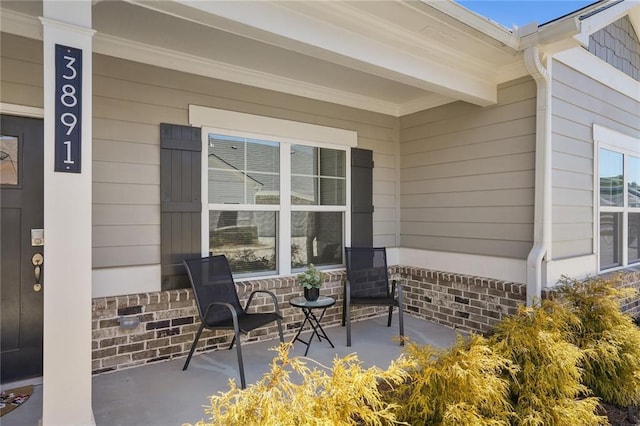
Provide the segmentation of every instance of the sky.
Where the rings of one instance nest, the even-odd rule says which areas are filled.
[[[554,1],[544,0],[495,0],[491,1],[483,0],[458,0],[457,2],[465,7],[502,25],[510,29],[515,25],[521,27],[533,21],[539,25],[555,19],[593,3],[595,0],[586,1],[576,0],[558,0]]]

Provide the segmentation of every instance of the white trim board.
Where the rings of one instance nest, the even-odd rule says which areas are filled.
[[[35,118],[44,118],[44,108],[38,107],[26,106],[8,103],[0,102],[0,113],[3,114],[17,116]]]
[[[593,124],[593,138],[595,143],[611,147],[636,155],[640,152],[640,139],[608,128],[597,124]]]
[[[598,275],[598,257],[594,254],[589,255],[550,261],[546,262],[546,288],[553,288],[562,277],[563,275],[572,278],[579,279],[584,278],[590,275]]]
[[[358,140],[357,132],[353,131],[318,125],[275,118],[193,105],[189,105],[189,124],[198,127],[211,127],[219,129],[226,129],[230,131],[239,130],[251,133],[273,136],[275,138],[284,138],[290,140],[303,140],[325,144],[356,147]]]
[[[116,296],[139,293],[156,292],[161,290],[161,268],[159,264],[157,265],[149,265],[95,269],[92,270],[92,298]]]
[[[526,259],[513,259],[467,254],[405,248],[394,248],[388,250],[388,260],[390,265],[398,264],[406,266],[423,268],[440,271],[501,280],[518,283],[526,283]]]
[[[640,99],[640,82],[635,80],[626,74],[597,57],[581,47],[577,47],[554,55],[553,58],[559,61],[581,73],[588,76],[601,83],[635,100]]]

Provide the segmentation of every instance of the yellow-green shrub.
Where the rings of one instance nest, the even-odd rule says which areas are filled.
[[[496,332],[491,339],[492,346],[497,352],[519,366],[518,370],[511,374],[510,393],[516,416],[512,424],[523,425],[558,426],[592,425],[607,424],[606,418],[597,415],[598,399],[591,397],[579,398],[587,393],[587,389],[581,382],[581,372],[579,367],[584,353],[577,347],[566,340],[573,329],[579,326],[576,318],[570,312],[553,301],[545,300],[540,307],[534,308],[521,307],[516,314],[505,319],[497,325]]]
[[[633,289],[616,287],[616,279],[592,278],[582,281],[564,278],[559,289],[560,299],[569,303],[570,308],[580,320],[582,327],[572,334],[572,342],[585,351],[585,357],[583,363],[583,376],[584,384],[605,401],[622,406],[640,403],[640,330],[633,322],[632,318],[621,311],[620,304],[621,300],[636,295]]]
[[[409,376],[404,369],[409,364],[402,358],[393,362],[386,371],[375,367],[363,369],[355,354],[335,359],[331,369],[319,365],[313,369],[307,366],[307,362],[314,362],[308,358],[288,357],[289,344],[282,344],[278,349],[278,355],[272,362],[270,372],[266,373],[260,381],[244,390],[237,388],[233,379],[230,380],[230,391],[209,397],[211,406],[204,411],[212,416],[209,421],[200,420],[196,426],[219,425],[275,426],[292,425],[379,425],[398,424],[395,413],[399,406],[384,402],[378,388],[380,384],[391,389]],[[301,383],[295,383],[290,379],[293,372],[297,373]],[[329,375],[325,370],[331,370]]]
[[[400,405],[399,418],[413,425],[462,425],[495,426],[508,425],[512,410],[508,400],[508,383],[501,378],[502,370],[510,368],[510,364],[506,359],[496,355],[481,336],[473,335],[466,339],[459,338],[457,343],[448,350],[439,350],[429,346],[419,346],[409,341],[407,348],[407,356],[417,364],[410,371],[411,379],[399,387],[398,396]]]

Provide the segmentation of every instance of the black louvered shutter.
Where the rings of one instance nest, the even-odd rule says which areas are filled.
[[[202,144],[200,128],[162,123],[160,127],[161,135],[161,163],[160,167],[161,181],[160,187],[161,195],[161,246],[162,290],[166,290],[189,287],[189,281],[182,263],[185,258],[199,257],[201,253],[201,155]]]
[[[373,185],[372,173],[374,164],[373,161],[372,151],[356,148],[352,148],[351,153],[351,229],[351,247],[372,247],[373,243],[373,212],[374,210],[372,197]]]

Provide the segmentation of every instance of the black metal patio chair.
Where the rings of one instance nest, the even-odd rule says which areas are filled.
[[[351,346],[351,305],[389,306],[387,327],[391,326],[393,307],[398,306],[399,329],[400,335],[400,344],[404,346],[404,336],[402,286],[393,280],[390,286],[388,275],[386,248],[350,247],[345,247],[347,279],[344,284],[342,327],[346,322],[347,346]]]
[[[189,259],[184,261],[195,297],[201,321],[200,325],[183,368],[183,371],[187,369],[201,334],[205,327],[212,330],[223,329],[234,329],[234,336],[229,347],[229,351],[237,343],[236,347],[242,388],[246,388],[246,384],[239,332],[246,333],[276,321],[278,326],[280,341],[284,342],[280,315],[276,296],[272,292],[264,290],[256,290],[251,293],[244,308],[241,307],[237,291],[227,258],[223,255],[217,255],[203,258]],[[246,311],[257,293],[265,293],[271,296],[274,306],[274,312],[260,313],[250,313]]]

